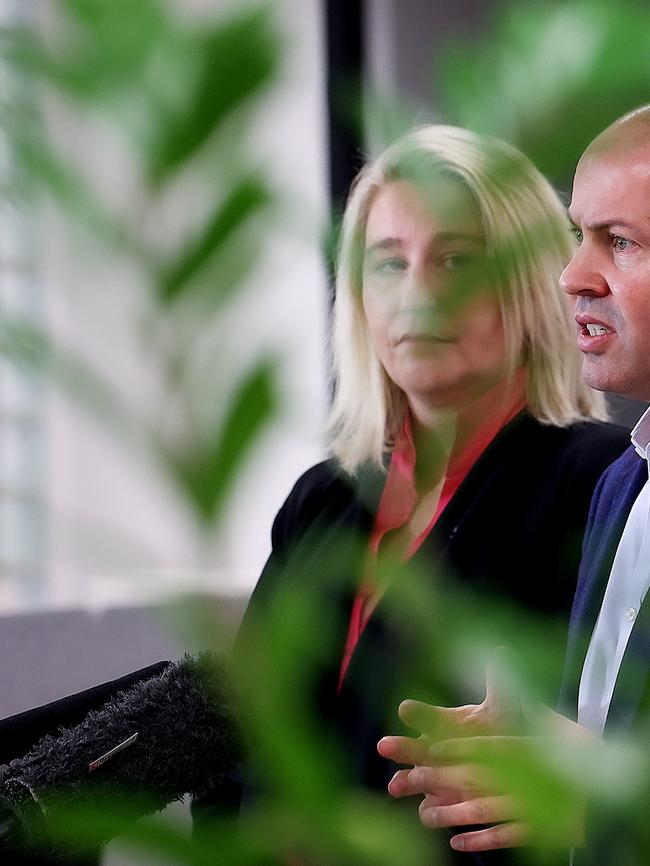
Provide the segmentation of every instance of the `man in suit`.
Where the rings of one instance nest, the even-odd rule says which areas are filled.
[[[604,473],[594,493],[571,618],[562,706],[577,723],[555,713],[552,738],[544,741],[545,754],[558,753],[569,743],[563,759],[584,774],[579,755],[595,756],[611,747],[602,742],[619,734],[638,736],[650,722],[648,671],[650,659],[650,602],[643,602],[650,582],[650,409],[632,431],[632,446]],[[578,345],[583,354],[583,378],[594,388],[650,402],[650,104],[620,118],[595,139],[580,159],[576,172],[570,209],[576,237],[575,252],[560,281],[574,302]],[[399,710],[403,719],[419,730],[451,738],[426,752],[423,741],[388,736],[378,746],[382,755],[403,763],[427,765],[398,771],[388,788],[394,796],[425,794],[419,810],[422,823],[429,826],[457,828],[451,842],[454,849],[474,852],[525,845],[540,835],[525,813],[525,791],[494,780],[493,770],[500,758],[518,753],[522,761],[534,742],[528,738],[503,736],[504,707],[491,690],[482,706],[442,709],[406,701]],[[559,842],[580,847],[575,862],[597,851],[595,863],[650,863],[647,819],[632,821],[622,831],[600,818],[594,822],[580,795],[566,798],[564,830],[550,827]],[[468,830],[462,827],[477,824],[492,826]],[[638,791],[630,775],[628,789]],[[635,812],[631,799],[625,810]]]

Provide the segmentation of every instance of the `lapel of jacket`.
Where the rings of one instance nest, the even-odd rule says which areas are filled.
[[[385,475],[376,467],[367,465],[362,468],[355,484],[350,485],[349,500],[344,504],[341,512],[320,537],[318,543],[310,549],[316,549],[323,578],[320,582],[319,603],[323,605],[323,610],[335,611],[335,633],[327,654],[327,660],[319,684],[320,702],[324,716],[333,710],[333,699],[337,692],[341,661],[344,651],[353,603],[360,583],[362,566],[367,542],[385,480]]]
[[[441,564],[448,556],[450,546],[462,528],[463,523],[475,512],[483,508],[484,497],[494,496],[494,483],[514,461],[513,456],[525,447],[530,436],[534,436],[539,425],[526,411],[522,411],[502,429],[479,457],[440,516],[433,530],[424,542],[418,554],[426,560]]]
[[[584,544],[576,591],[570,619],[565,666],[560,704],[561,710],[575,716],[577,705],[577,693],[585,657],[602,602],[617,548],[632,506],[647,478],[646,464],[631,448],[603,474],[595,492],[589,522]]]
[[[606,722],[605,733],[629,729],[636,723],[642,701],[648,697],[648,667],[650,663],[650,604],[643,604],[637,617],[626,648],[618,675]]]
[[[635,723],[642,700],[649,697],[648,688],[650,657],[650,603],[644,602],[641,606],[629,638],[618,675],[606,723],[605,732],[630,728]],[[645,461],[643,461],[643,473],[639,472],[639,492],[648,478]],[[650,568],[650,562],[646,566]]]
[[[446,624],[454,619],[445,615],[434,630],[429,626],[440,614],[440,604],[461,603],[461,587],[449,581],[446,565],[449,549],[462,529],[462,525],[475,508],[481,509],[484,495],[493,495],[494,478],[502,474],[503,464],[501,455],[521,446],[531,429],[536,429],[538,423],[522,412],[501,431],[471,469],[431,532],[413,558],[402,569],[397,568],[395,576],[383,595],[367,625],[352,658],[347,679],[352,681],[357,670],[368,670],[370,658],[375,664],[379,658],[383,679],[390,679],[389,671],[405,676],[409,673],[402,660],[418,657],[414,647],[424,652],[427,659],[445,633]],[[423,671],[413,672],[413,684],[426,677]],[[376,503],[379,497],[375,488],[370,501]],[[429,628],[418,618],[425,613]],[[359,497],[368,500],[360,490]]]

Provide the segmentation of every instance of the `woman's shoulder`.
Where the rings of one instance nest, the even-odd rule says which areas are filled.
[[[329,458],[307,469],[296,481],[276,518],[275,527],[278,531],[281,527],[292,535],[303,531],[313,524],[337,523],[352,514],[358,515],[360,511],[371,511],[377,492],[381,487],[381,480],[378,473],[366,467],[354,476],[345,471],[335,459]]]
[[[596,449],[614,453],[613,460],[627,449],[630,443],[630,430],[623,426],[610,422],[601,421],[592,419],[578,422],[565,427],[555,428],[562,432],[568,447],[572,447],[576,449]]]
[[[355,479],[344,471],[338,462],[332,458],[328,458],[306,469],[295,482],[289,494],[287,501],[294,501],[298,504],[304,504],[314,499],[321,500],[335,494],[340,496],[342,492],[352,496],[357,485]]]
[[[543,456],[550,461],[554,461],[571,467],[574,472],[586,471],[591,474],[595,472],[599,475],[628,449],[630,442],[630,433],[627,428],[613,423],[594,420],[585,420],[561,427],[542,423],[527,415],[526,427],[534,444],[538,459]]]

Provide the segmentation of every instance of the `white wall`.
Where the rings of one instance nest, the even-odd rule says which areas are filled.
[[[317,241],[326,215],[325,128],[321,12],[319,0],[276,0],[277,20],[286,40],[281,81],[258,111],[255,139],[259,157],[290,206],[274,225],[272,239],[241,302],[234,305],[223,325],[235,337],[228,369],[215,374],[215,401],[229,381],[266,347],[277,350],[283,399],[283,413],[266,433],[243,473],[220,531],[206,542],[199,538],[185,506],[145,451],[125,444],[52,388],[46,407],[48,548],[46,582],[39,598],[15,599],[14,607],[26,604],[66,606],[128,602],[162,586],[201,582],[237,591],[250,590],[268,554],[270,521],[299,473],[322,456],[320,434],[326,402],[325,367],[325,278]],[[43,224],[40,269],[52,334],[87,358],[138,404],[155,403],[156,381],[136,330],[142,295],[138,274],[121,264],[92,257],[87,245],[50,213]],[[109,128],[70,116],[61,105],[49,108],[49,123],[75,163],[92,176],[117,207],[128,207],[132,168]],[[225,2],[186,2],[188,13],[201,13]]]

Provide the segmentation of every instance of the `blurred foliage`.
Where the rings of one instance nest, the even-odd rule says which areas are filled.
[[[278,393],[271,358],[263,358],[237,383],[230,372],[216,379],[213,370],[229,371],[228,346],[214,331],[215,314],[244,289],[244,280],[264,246],[264,225],[276,197],[247,157],[247,137],[256,102],[272,86],[278,72],[281,46],[269,9],[254,7],[198,20],[184,17],[160,0],[104,2],[100,0],[53,0],[47,11],[51,26],[6,29],[2,34],[1,57],[22,84],[4,106],[3,121],[14,164],[7,195],[14,201],[42,201],[45,196],[122,262],[130,262],[143,276],[147,312],[140,324],[143,348],[160,377],[164,406],[159,415],[134,412],[127,382],[123,394],[65,347],[51,345],[51,339],[28,321],[3,322],[3,346],[12,358],[65,383],[83,403],[119,425],[111,428],[122,433],[129,431],[150,444],[198,521],[211,533],[239,467],[278,408]],[[137,167],[134,214],[116,213],[93,181],[76,166],[48,128],[43,110],[49,100],[56,99],[84,123],[84,115],[107,124],[120,138]],[[166,240],[163,251],[151,237],[147,213],[155,225],[154,210],[162,199],[181,216],[187,209],[187,199],[173,185],[190,171],[210,191],[203,216],[188,213],[178,241]],[[226,127],[230,153],[224,160],[220,140]],[[222,405],[223,412],[206,412],[205,405]]]
[[[276,405],[273,366],[268,362],[263,362],[247,376],[241,384],[222,421],[213,441],[192,443],[192,450],[183,457],[176,452],[166,454],[171,473],[177,472],[180,485],[206,522],[213,523],[220,507],[226,502],[240,467],[258,435],[262,432],[273,413]]]
[[[228,191],[225,201],[219,203],[198,234],[187,246],[180,256],[166,268],[160,280],[160,301],[168,305],[180,297],[185,297],[189,290],[194,284],[194,278],[209,263],[214,261],[220,255],[228,255],[230,251],[226,246],[227,242],[253,215],[270,202],[269,193],[261,179],[250,177],[244,177],[239,180],[234,188]],[[225,283],[210,287],[209,291],[214,301],[222,300],[232,285]],[[200,283],[199,287],[206,291],[205,285]]]
[[[136,162],[142,199],[155,207],[190,170],[215,194],[201,218],[184,223],[181,240],[161,251],[151,239],[139,211],[129,219],[115,213],[55,143],[38,111],[8,100],[2,118],[20,168],[9,196],[34,200],[46,194],[114,253],[136,264],[145,276],[148,308],[141,334],[159,369],[174,419],[133,418],[117,393],[30,323],[2,322],[0,350],[12,358],[54,375],[115,427],[137,425],[205,531],[212,531],[247,455],[279,406],[273,358],[263,358],[236,383],[221,412],[204,409],[221,396],[214,378],[230,376],[227,355],[219,344],[205,354],[211,326],[229,301],[236,301],[262,240],[276,197],[246,156],[246,133],[256,104],[278,75],[281,50],[269,8],[249,9],[196,25],[174,13],[174,4],[148,0],[50,0],[56,31],[47,37],[30,29],[2,33],[1,54],[29,82],[34,94],[53,94],[70,108],[111,122]],[[145,850],[167,863],[286,864],[286,851],[298,852],[305,866],[414,866],[448,862],[446,842],[414,833],[412,817],[388,808],[382,797],[358,790],[348,779],[346,762],[315,716],[308,683],[331,641],[332,611],[302,574],[270,606],[253,644],[241,654],[238,672],[265,791],[256,808],[235,821],[226,815],[192,843],[163,817],[122,830],[131,817],[124,803],[109,811],[69,814],[60,830],[62,838],[86,844],[118,832],[133,858]],[[502,137],[520,146],[551,178],[566,182],[581,151],[596,132],[625,110],[647,100],[650,58],[650,9],[633,1],[560,0],[505,4],[481,42],[451,46],[444,67],[444,109],[450,121]],[[547,698],[562,659],[561,627],[525,617],[499,600],[478,606],[444,581],[395,565],[392,618],[412,643],[420,664],[404,674],[383,708],[392,716],[400,699],[417,694],[436,704],[459,692],[458,671],[473,664],[479,670],[496,634],[508,633],[516,653],[515,678],[529,700]],[[535,778],[532,813],[547,818],[565,808],[558,791],[575,789],[575,781],[534,751],[502,770],[524,788]],[[357,540],[340,538],[321,566],[334,582],[345,572]],[[201,605],[186,615],[199,645],[222,648]],[[382,105],[375,126],[389,128],[391,137],[405,126],[404,110]],[[619,784],[614,805],[621,811],[641,802],[637,788]],[[594,770],[594,788],[605,802],[613,791]],[[226,160],[219,140],[222,134],[230,144]]]
[[[448,47],[442,66],[440,89],[443,115],[458,125],[499,136],[522,149],[548,178],[568,186],[577,160],[591,140],[611,122],[630,109],[647,102],[650,77],[650,8],[644,0],[621,0],[615,4],[604,0],[546,0],[496,5],[490,29],[480,40],[458,40]]]

